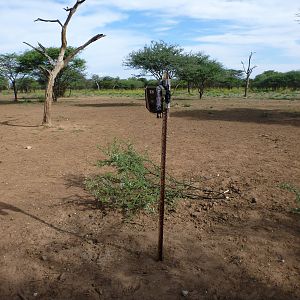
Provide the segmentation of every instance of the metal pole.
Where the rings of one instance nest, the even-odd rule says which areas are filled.
[[[158,260],[162,261],[163,259],[163,239],[164,219],[164,213],[165,191],[165,185],[166,163],[166,157],[167,135],[167,126],[168,114],[168,110],[167,106],[165,106],[163,111],[162,132],[161,153],[161,177],[160,192],[159,213],[159,228],[158,249]]]

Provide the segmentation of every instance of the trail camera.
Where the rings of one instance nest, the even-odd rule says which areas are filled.
[[[146,87],[145,92],[146,108],[152,113],[156,113],[157,111],[157,94],[156,87]]]

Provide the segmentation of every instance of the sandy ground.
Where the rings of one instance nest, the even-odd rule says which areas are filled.
[[[146,111],[143,100],[108,98],[63,99],[53,107],[53,127],[49,129],[39,126],[42,118],[42,104],[13,104],[0,96],[0,184],[0,299],[240,299],[300,299],[300,215],[291,212],[298,204],[294,193],[279,188],[280,184],[287,183],[300,188],[300,101],[223,100],[207,99],[200,101],[188,101],[175,100],[169,121],[167,166],[170,173],[181,178],[197,178],[204,189],[228,190],[229,199],[211,202],[199,201],[181,201],[175,211],[165,216],[164,262],[157,262],[157,216],[141,214],[126,222],[120,213],[100,210],[93,198],[84,190],[83,178],[99,171],[94,162],[104,157],[96,146],[105,146],[115,138],[131,141],[139,151],[147,151],[155,163],[160,161],[161,120]]]

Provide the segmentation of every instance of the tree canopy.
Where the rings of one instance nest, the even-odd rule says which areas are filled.
[[[168,44],[163,41],[152,41],[150,45],[145,45],[143,49],[136,51],[131,52],[125,60],[124,62],[124,66],[139,70],[141,70],[143,75],[147,75],[150,74],[158,80],[162,78],[164,73],[167,72],[171,78],[175,75],[175,71],[177,63],[177,59],[179,59],[181,54],[183,53],[183,49],[177,45]]]
[[[24,76],[24,73],[21,67],[21,65],[18,54],[14,53],[9,53],[5,54],[1,54],[0,57],[0,75],[9,80],[12,85],[14,92],[14,100],[16,101],[18,100],[17,91],[17,84],[16,86],[17,79]]]
[[[62,97],[67,89],[72,87],[84,76],[84,72],[86,67],[86,61],[76,56],[69,64],[60,71],[57,76],[55,80],[53,91],[53,100],[56,101],[58,97]],[[43,86],[45,86],[48,80],[48,72],[44,70],[49,70],[53,69],[53,65],[51,65],[46,57],[40,53],[34,50],[30,50],[24,52],[19,58],[23,71],[37,79],[39,83]],[[46,49],[48,55],[54,60],[56,59],[59,53],[60,49],[55,47],[51,47]],[[73,47],[67,47],[65,54],[65,57],[67,57],[76,49]]]
[[[269,90],[267,89],[276,90],[286,88],[296,89],[300,88],[300,71],[291,71],[283,73],[284,72],[277,72],[273,70],[268,70],[256,76],[253,81],[253,87],[260,89],[262,89]]]
[[[179,79],[184,80],[197,86],[199,94],[200,100],[204,93],[205,88],[213,82],[218,80],[221,76],[221,74],[225,74],[225,71],[221,63],[217,62],[216,60],[210,59],[209,55],[206,55],[200,52],[195,54],[190,53],[182,56],[177,62],[176,69],[176,74]]]

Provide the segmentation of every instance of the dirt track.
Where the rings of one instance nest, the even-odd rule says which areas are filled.
[[[0,299],[181,299],[183,290],[188,291],[187,299],[300,299],[300,216],[290,211],[297,206],[295,194],[279,188],[280,183],[289,183],[300,188],[300,101],[218,100],[189,101],[191,107],[184,107],[184,101],[175,101],[169,121],[168,154],[168,171],[177,176],[199,178],[205,188],[228,190],[229,200],[212,203],[187,201],[180,203],[176,211],[166,216],[165,247],[165,262],[157,262],[157,225],[156,216],[139,215],[126,224],[119,213],[99,211],[93,198],[86,193],[82,184],[84,177],[97,172],[94,162],[103,157],[96,145],[105,146],[115,138],[129,140],[141,151],[147,151],[157,164],[160,158],[160,142],[161,122],[145,110],[143,101],[130,99],[87,98],[63,100],[53,108],[54,128],[46,129],[39,126],[42,116],[42,104],[10,104],[6,101],[0,101]]]

